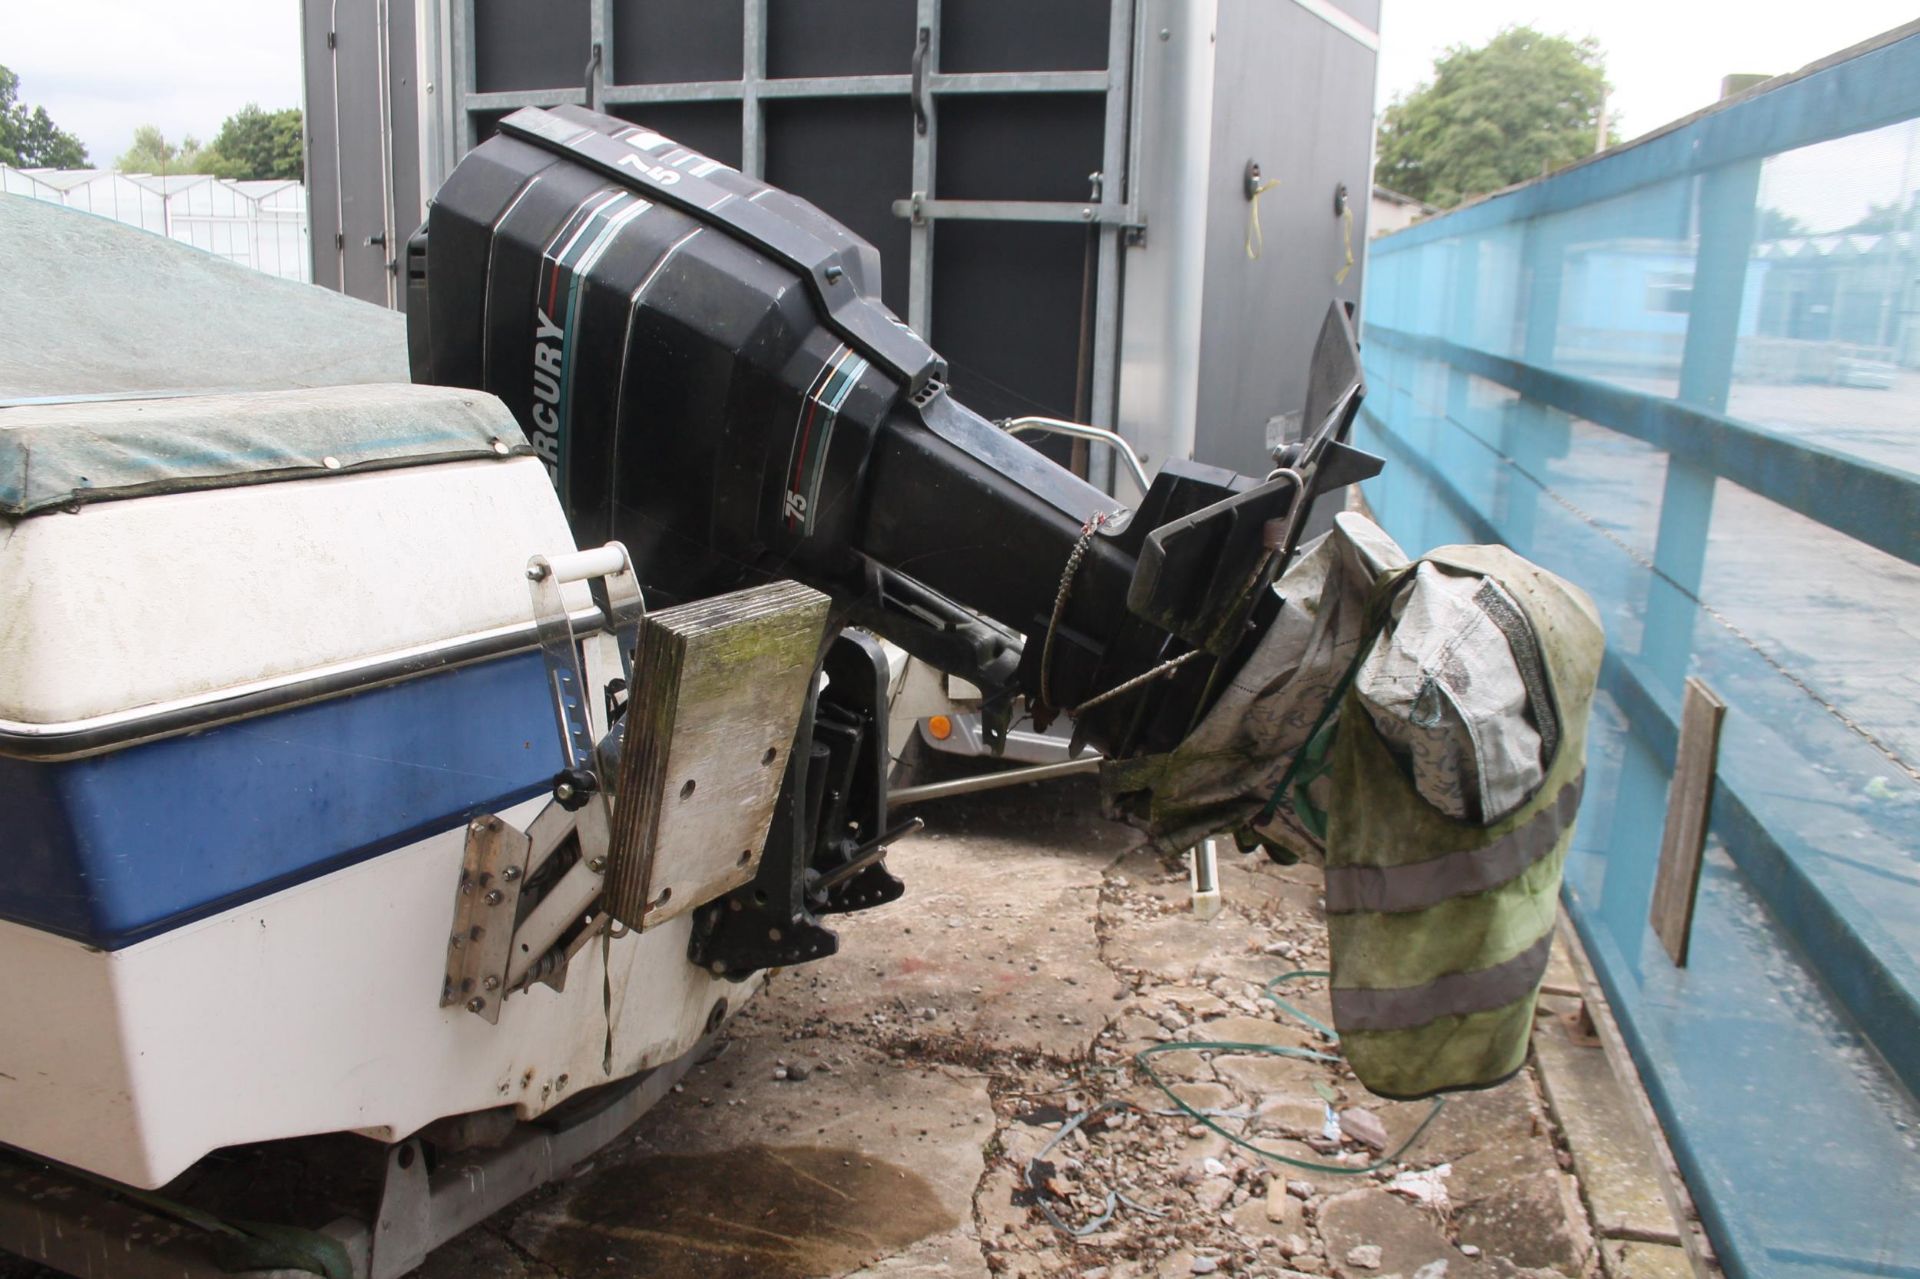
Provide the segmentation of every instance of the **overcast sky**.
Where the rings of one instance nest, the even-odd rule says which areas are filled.
[[[1507,25],[1529,25],[1549,34],[1596,38],[1602,47],[1614,93],[1610,107],[1624,138],[1632,138],[1714,102],[1723,76],[1732,73],[1782,74],[1920,17],[1915,0],[1821,0],[1814,4],[1773,0],[1383,0],[1377,103],[1382,107],[1430,77],[1433,60],[1453,44],[1481,44]]]
[[[302,104],[298,0],[0,0],[0,61],[21,76],[23,100],[45,106],[60,125],[80,135],[96,164],[109,165],[127,147],[136,124],[154,123],[174,141],[189,132],[205,142],[226,116],[251,100],[269,109]],[[1776,0],[1441,0],[1384,0],[1377,100],[1381,105],[1413,89],[1429,75],[1434,57],[1454,43],[1480,44],[1507,24],[1528,23],[1548,32],[1597,37],[1606,52],[1614,109],[1624,137],[1642,133],[1714,101],[1722,75],[1732,72],[1782,73],[1914,18],[1915,0],[1827,0],[1814,4]],[[1832,164],[1896,164],[1906,132],[1870,154],[1843,156],[1834,148]],[[1803,183],[1811,200],[1821,184]]]
[[[152,122],[174,142],[187,133],[207,142],[226,117],[250,101],[269,109],[302,105],[299,0],[0,0],[0,62],[21,77],[20,99],[46,108],[57,124],[80,137],[95,164],[106,168],[127,148],[135,126]]]
[[[1599,0],[1383,0],[1377,108],[1412,91],[1430,77],[1433,60],[1453,44],[1481,44],[1506,25],[1526,24],[1548,33],[1598,39],[1613,89],[1609,107],[1623,139],[1630,139],[1713,103],[1724,75],[1738,73],[1782,74],[1920,17],[1915,0],[1827,0],[1814,4],[1767,0]],[[1761,202],[1797,217],[1815,231],[1849,226],[1873,204],[1894,203],[1920,179],[1920,120],[1822,144],[1769,160],[1763,169]]]

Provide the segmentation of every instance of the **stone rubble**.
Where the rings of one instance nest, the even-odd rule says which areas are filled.
[[[837,957],[777,974],[732,1025],[733,1038],[767,1045],[751,1075],[724,1056],[639,1129],[666,1150],[690,1115],[710,1142],[751,1114],[773,1124],[771,1140],[840,1144],[842,1097],[897,1112],[876,1156],[911,1169],[919,1152],[977,1166],[969,1210],[939,1243],[940,1275],[1133,1279],[1214,1274],[1269,1279],[1501,1279],[1592,1275],[1599,1256],[1529,1068],[1498,1088],[1454,1098],[1398,1163],[1371,1175],[1367,1167],[1405,1141],[1432,1105],[1379,1100],[1358,1084],[1329,1040],[1276,1005],[1266,985],[1284,973],[1328,967],[1319,872],[1232,854],[1219,863],[1225,909],[1206,922],[1192,916],[1186,871],[1092,818],[1092,787],[1059,786],[923,807],[930,831],[894,847],[888,866],[910,885],[902,902],[830,921],[843,937]],[[992,1113],[959,1133],[988,1132],[973,1148],[940,1145],[944,1122],[920,1097],[930,1085],[982,1087]],[[1301,975],[1271,992],[1307,1015],[1329,1021],[1325,978]],[[721,1092],[717,1077],[746,1104],[702,1113],[689,1103]],[[858,1277],[923,1273],[873,1258]],[[994,932],[988,944],[968,945],[951,932],[961,926]],[[943,946],[903,930],[934,924]],[[714,1276],[787,1272],[712,1270]]]

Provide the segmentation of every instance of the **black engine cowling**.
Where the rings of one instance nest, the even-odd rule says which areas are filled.
[[[857,625],[982,688],[989,739],[1023,693],[1039,716],[1075,712],[1075,738],[1116,757],[1170,748],[1188,733],[1280,603],[1268,587],[1291,553],[1320,476],[1360,479],[1372,462],[1341,444],[1362,390],[1348,316],[1335,307],[1314,356],[1307,435],[1265,481],[1189,462],[1169,461],[1132,512],[954,401],[945,391],[943,361],[878,301],[878,254],[816,208],[636,125],[576,108],[520,110],[458,165],[407,249],[409,339],[414,380],[483,389],[506,402],[547,464],[579,543],[625,542],[653,607],[786,577],[830,594],[840,632],[821,655],[825,686],[804,715],[756,880],[697,913],[690,958],[728,976],[822,957],[838,948],[822,917],[891,900],[902,887],[871,854],[886,841],[885,659]]]

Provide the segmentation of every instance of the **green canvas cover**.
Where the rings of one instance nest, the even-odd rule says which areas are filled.
[[[1514,647],[1530,648],[1544,677],[1550,724],[1534,709],[1554,747],[1541,785],[1520,807],[1488,825],[1449,817],[1422,795],[1351,689],[1346,692],[1332,749],[1325,856],[1334,1020],[1344,1054],[1363,1085],[1384,1096],[1406,1098],[1497,1084],[1525,1062],[1536,996],[1551,946],[1562,867],[1583,788],[1587,721],[1605,641],[1595,609],[1579,589],[1498,546],[1441,548],[1422,559],[1448,572],[1490,578],[1518,605],[1526,624]],[[1371,611],[1378,617],[1413,566],[1380,582]]]
[[[503,403],[489,395],[461,389],[403,384],[377,384],[231,394],[36,403],[0,408],[0,516],[14,518],[108,500],[403,466],[531,453],[531,447]]]
[[[0,195],[0,401],[167,392],[275,389],[409,380],[404,316],[315,285],[274,278],[186,244],[86,212],[19,196]]]

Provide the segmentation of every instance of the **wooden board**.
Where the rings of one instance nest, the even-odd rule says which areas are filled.
[[[824,636],[829,604],[827,596],[796,583],[778,582],[651,613],[640,626],[618,772],[604,902],[613,918],[633,928],[652,927],[753,879]]]
[[[1686,964],[1717,763],[1717,748],[1726,705],[1699,678],[1686,679],[1682,718],[1649,922],[1677,967]]]

